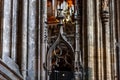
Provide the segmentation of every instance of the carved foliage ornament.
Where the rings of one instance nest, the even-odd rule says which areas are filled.
[[[109,0],[102,0],[102,19],[103,23],[105,23],[109,21]]]
[[[109,0],[103,0],[102,3],[102,10],[107,11],[109,10]]]

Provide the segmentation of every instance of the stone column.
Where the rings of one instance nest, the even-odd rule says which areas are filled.
[[[110,45],[110,29],[109,16],[109,0],[102,0],[102,24],[104,35],[103,33],[104,43],[104,50],[105,56],[104,54],[105,58],[104,56],[105,60],[104,58],[105,62],[105,68],[104,66],[105,70],[105,74],[104,72],[105,76],[104,74],[105,80],[112,80],[111,77],[111,58]]]
[[[41,75],[41,80],[47,80],[47,76],[48,76],[46,73],[44,67],[43,69],[43,65],[46,61],[47,47],[47,36],[48,38],[47,33],[47,23],[46,25],[47,19],[47,0],[42,0],[42,35],[41,39],[42,37],[41,50],[41,73],[40,77]]]
[[[116,38],[117,40],[116,35],[116,23],[115,18],[116,20],[115,16],[116,18],[115,5],[115,0],[110,0],[110,10],[111,14],[110,25],[111,29],[110,27],[111,31],[111,70],[112,80],[118,80],[117,73],[117,60],[116,55],[117,57],[116,50]]]
[[[41,32],[42,24],[41,26],[42,22],[42,18],[41,20],[42,14],[42,0],[39,0],[38,3],[39,4],[38,7],[39,11],[38,9],[39,13],[38,11],[38,43],[37,41],[38,45],[38,80],[42,80],[41,77],[41,65],[42,67],[41,62],[41,45],[42,37],[41,39],[42,35],[42,30]]]
[[[36,14],[37,11],[36,6],[37,6],[37,2],[36,1],[38,0],[29,0],[28,4],[29,4],[28,18],[29,18],[27,27],[28,31],[27,29],[28,34],[27,38],[28,37],[27,47],[28,51],[27,49],[28,53],[27,51],[28,55],[28,61],[27,59],[28,63],[27,62],[28,66],[27,64],[28,72],[28,78],[26,79],[31,80],[36,80],[37,77],[36,76],[37,73],[36,72],[37,68],[36,70],[37,66],[36,68],[36,62],[37,48],[37,43],[36,45],[37,41],[37,28],[38,28],[36,24],[37,23],[36,19],[37,15],[36,17],[37,12]]]
[[[11,48],[12,46],[11,51],[11,58],[15,61],[16,61],[16,57],[17,53],[16,52],[17,38],[17,13],[18,7],[17,9],[18,4],[18,0],[13,0],[13,3],[11,0],[12,4],[12,28],[11,26],[12,30],[12,34],[11,38],[12,36]],[[10,26],[9,25],[9,27],[10,27]]]
[[[52,4],[53,16],[55,16],[55,12],[57,7],[56,4],[57,0],[52,0]]]
[[[54,0],[54,15],[56,18],[57,14],[57,0]]]
[[[97,79],[100,80],[104,80],[104,73],[103,66],[104,68],[103,63],[103,58],[104,52],[103,54],[103,49],[102,42],[103,44],[102,35],[102,27],[100,19],[100,2],[101,4],[100,0],[96,0],[95,4],[96,4],[95,8],[96,6],[96,25],[97,29],[96,27],[96,32],[97,36],[96,34],[97,41],[97,45],[96,43],[97,47],[97,55],[96,53],[97,57],[96,62],[97,60],[96,69],[99,71],[96,71],[96,73],[98,77]],[[98,66],[98,67],[97,68],[97,66]]]
[[[99,55],[98,60],[101,62],[97,65],[100,66],[98,68],[99,74],[98,77],[99,75],[99,80],[104,80],[104,71],[105,73],[104,68],[104,54],[103,41],[103,37],[102,36],[103,32],[102,28],[102,24],[100,24],[100,28],[101,26],[100,31],[100,54],[98,53],[99,54],[98,57]]]
[[[119,43],[116,47],[118,51],[117,52],[117,65],[118,63],[117,67],[118,69],[117,68],[118,71],[117,72],[118,76],[117,74],[118,78],[118,80],[120,80],[120,1],[118,0],[115,1],[116,11],[116,18],[117,30],[116,28],[117,34],[117,39],[118,43]]]
[[[2,58],[2,34],[3,22],[2,24],[3,20],[3,2],[5,1],[1,0],[0,1],[0,52],[1,50],[0,54],[0,58]]]
[[[21,59],[22,57],[21,65],[21,69],[23,77],[24,80],[26,80],[27,75],[26,77],[27,67],[27,54],[28,56],[27,51],[27,35],[28,29],[27,31],[28,25],[28,0],[23,0],[23,4],[22,2],[23,6],[23,7],[22,11],[23,9],[22,14],[22,55]]]
[[[75,18],[74,16],[75,20],[75,52],[74,56],[75,54],[74,67],[74,76],[75,80],[82,80],[83,78],[83,68],[81,56],[80,43],[80,34],[81,20],[82,20],[81,17],[82,19],[81,15],[83,15],[79,13],[83,10],[82,9],[79,5],[81,5],[80,1],[76,0],[75,1]],[[78,9],[79,9],[79,10],[78,11]]]
[[[95,43],[94,37],[95,37],[94,33],[95,35],[94,30],[94,26],[95,28],[94,21],[95,21],[94,18],[95,13],[94,12],[94,0],[87,0],[87,31],[88,45],[88,63],[89,73],[88,74],[89,78],[87,79],[92,80],[96,80],[95,75],[95,69],[94,62],[95,48],[95,44],[94,41]]]
[[[3,17],[3,42],[2,46],[3,44],[2,51],[2,58],[4,62],[6,58],[10,57],[10,44],[11,38],[10,40],[11,36],[10,34],[11,30],[11,3],[12,1],[11,0],[7,1],[9,0],[4,0],[4,5],[3,14],[4,12]]]

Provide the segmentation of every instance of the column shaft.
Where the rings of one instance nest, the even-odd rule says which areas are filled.
[[[10,37],[11,29],[11,4],[12,0],[7,1],[9,0],[4,0],[4,7],[3,11],[4,9],[3,14],[4,12],[3,17],[3,41],[2,54],[3,54],[2,57],[4,61],[6,57],[10,57],[10,43],[11,39],[10,41],[11,35]]]
[[[46,75],[45,68],[44,70],[43,65],[46,61],[47,47],[47,24],[45,23],[47,20],[47,0],[42,0],[42,13],[43,11],[42,16],[42,38],[41,51],[41,80],[47,80],[47,76],[49,75]]]
[[[42,24],[41,26],[42,20],[41,18],[42,14],[42,7],[41,9],[42,3],[41,4],[42,0],[37,1],[39,2],[38,8],[39,6],[38,10],[39,8],[38,17],[38,80],[42,80],[40,79],[41,77],[41,40],[42,34],[41,36],[42,31],[41,33]]]
[[[12,28],[11,26],[12,30],[12,42],[11,43],[12,47],[11,50],[12,48],[11,53],[11,57],[15,62],[16,60],[16,53],[17,55],[16,50],[17,48],[16,47],[17,43],[16,45],[17,41],[17,13],[18,7],[17,9],[18,4],[18,0],[13,0],[12,7]]]
[[[117,3],[115,3],[116,7],[116,18],[117,22],[116,20],[117,24],[116,22],[117,26],[117,30],[116,28],[117,34],[117,40],[119,44],[120,42],[120,1],[118,0],[114,1]],[[120,45],[116,46],[116,47],[118,51],[117,52],[117,62],[118,64],[117,66],[118,70],[117,68],[118,72],[117,70],[118,75],[116,76],[118,76],[118,80],[120,80]]]
[[[27,51],[27,35],[28,29],[27,31],[28,23],[28,0],[23,0],[23,5],[22,18],[22,57],[21,57],[22,59],[21,63],[21,67],[23,78],[25,80],[26,80],[26,79],[27,75],[26,77],[27,67],[27,54],[28,56]]]
[[[98,74],[98,78],[96,79],[101,80],[103,80],[104,76],[103,78],[104,73],[103,66],[104,68],[103,63],[103,53],[102,40],[102,27],[100,21],[100,16],[99,18],[100,14],[100,0],[96,0],[96,4],[95,2],[96,6],[96,23],[97,31],[96,29],[97,35],[97,45],[96,43],[97,47],[97,59],[96,60],[98,64],[96,64],[96,68],[97,70],[96,74]],[[98,67],[97,68],[97,66],[98,66]]]
[[[52,0],[52,8],[53,12],[52,10],[53,14],[53,17],[55,15],[55,11],[56,5],[55,7],[56,3],[56,0]]]
[[[36,80],[37,77],[36,76],[37,73],[36,72],[37,68],[36,70],[37,66],[36,68],[37,63],[36,65],[36,59],[37,55],[36,57],[37,53],[37,43],[36,45],[37,41],[37,34],[36,36],[37,32],[37,28],[38,28],[36,24],[37,21],[36,20],[37,15],[36,17],[37,12],[36,14],[37,10],[36,12],[37,8],[36,10],[37,2],[36,1],[38,0],[29,0],[29,4],[28,2],[29,6],[29,9],[28,14],[29,18],[28,25],[28,38],[27,42],[28,40],[27,45],[28,51],[27,49],[28,53],[28,66],[27,64],[28,70],[28,79],[32,80]]]
[[[1,0],[0,1],[0,52],[1,50],[0,54],[0,58],[2,58],[2,35],[3,29],[2,31],[3,25],[3,2],[5,1]]]
[[[102,80],[104,80],[104,71],[105,73],[104,68],[104,51],[103,44],[103,40],[102,33],[103,35],[102,25],[99,27],[101,27],[100,30],[100,37],[101,35],[100,40],[100,50],[101,48],[100,52],[101,50],[100,57],[100,61],[99,68],[101,69],[98,69],[102,71],[100,71],[101,79]]]
[[[110,48],[111,50],[110,43],[111,45],[110,40],[110,21],[109,17],[110,13],[109,6],[110,8],[109,0],[102,0],[102,21],[103,27],[102,25],[103,30],[104,34],[103,32],[104,46],[104,53],[105,53],[104,57],[105,63],[104,62],[105,68],[104,66],[105,74],[104,72],[105,75],[104,76],[105,80],[111,80],[111,53]]]
[[[116,30],[115,32],[116,28],[115,26],[116,26],[115,22],[116,24],[115,17],[116,17],[115,12],[116,14],[115,9],[115,1],[114,0],[110,0],[110,5],[111,19],[110,21],[111,25],[110,23],[111,29],[111,55],[112,53],[111,58],[112,58],[111,61],[111,71],[112,75],[111,73],[112,77],[112,80],[117,80],[118,79],[117,76],[117,60],[116,55],[117,57],[116,52],[116,44],[115,46],[116,42]]]
[[[95,46],[94,41],[95,43],[94,39],[95,35],[94,34],[94,26],[95,28],[94,21],[94,14],[95,16],[94,11],[94,0],[89,1],[91,0],[87,0],[87,28],[88,32],[87,30],[88,35],[87,33],[88,41],[88,64],[89,72],[91,72],[87,74],[89,74],[89,78],[87,79],[91,80],[95,80],[96,79],[95,76],[95,69],[94,62],[94,58],[95,50],[94,52]]]
[[[106,23],[105,27],[104,25],[105,29],[105,50],[106,56],[105,54],[106,58],[106,80],[111,80],[111,58],[110,45],[110,29],[109,25],[110,27],[109,23]]]

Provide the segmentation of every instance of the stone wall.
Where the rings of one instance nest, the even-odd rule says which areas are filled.
[[[46,58],[46,54],[48,50],[47,47],[47,30],[48,28],[46,23],[47,19],[47,0],[0,0],[0,59],[1,57],[0,64],[0,78],[9,80],[23,80],[21,79],[28,80],[46,80],[46,73],[43,67],[43,65],[45,62]],[[120,5],[120,1],[118,0],[81,0],[79,8],[80,14],[79,12],[80,18],[80,27],[79,25],[80,31],[80,46],[82,55],[82,59],[84,67],[85,72],[84,79],[87,80],[119,80],[120,78],[120,63],[120,49],[119,45],[120,39],[120,32],[119,34],[120,28],[120,9],[119,11]],[[117,44],[118,42],[117,47],[116,46],[116,42]]]

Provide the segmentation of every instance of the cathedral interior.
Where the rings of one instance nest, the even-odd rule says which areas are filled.
[[[0,80],[120,80],[120,22],[120,0],[0,0]]]

